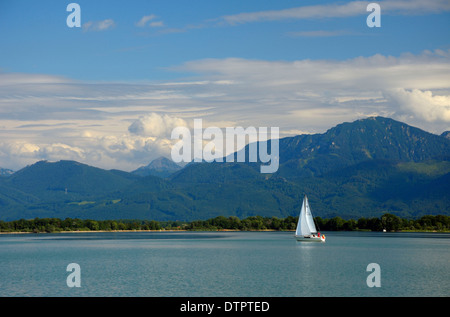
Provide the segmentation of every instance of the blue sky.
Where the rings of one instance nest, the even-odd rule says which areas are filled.
[[[376,115],[388,116],[438,134],[450,128],[450,0],[414,1],[390,0],[378,1],[381,8],[381,28],[369,28],[366,23],[368,1],[196,1],[73,1],[81,5],[81,28],[69,28],[66,24],[68,1],[4,1],[0,6],[0,166],[15,169],[40,159],[72,159],[103,167],[131,169],[146,164],[157,156],[166,154],[171,142],[168,136],[175,123],[190,125],[193,118],[202,118],[206,124],[217,126],[278,126],[282,136],[322,132],[339,123]],[[128,128],[135,122],[148,127],[140,136]]]
[[[365,20],[369,13],[364,11],[349,17],[309,18],[300,19],[289,18],[272,21],[262,20],[231,25],[223,21],[223,17],[255,12],[284,10],[297,7],[325,5],[344,2],[314,1],[194,1],[77,1],[81,8],[81,23],[97,22],[109,19],[114,21],[113,27],[100,31],[92,30],[86,31],[81,28],[68,28],[66,24],[66,7],[71,1],[15,1],[2,1],[0,25],[2,36],[1,66],[3,71],[43,73],[65,76],[76,79],[99,80],[161,80],[180,76],[165,69],[188,61],[209,58],[222,58],[233,57],[268,60],[334,59],[340,60],[361,56],[370,56],[377,53],[396,56],[406,52],[417,54],[424,50],[449,49],[450,13],[437,10],[431,14],[394,14],[382,11],[382,28],[368,28]],[[135,25],[143,16],[154,16],[144,28]],[[158,22],[152,27],[151,22]]]

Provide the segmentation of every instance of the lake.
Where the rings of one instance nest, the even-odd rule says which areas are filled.
[[[450,295],[450,234],[440,233],[325,232],[327,243],[308,243],[295,241],[292,232],[95,232],[87,233],[29,234],[0,234],[0,297],[95,297],[99,296],[132,297],[302,297],[306,296],[357,297],[387,296],[392,297],[444,297]],[[66,270],[69,263],[77,263],[80,268],[79,275],[80,287],[69,287],[66,281],[71,272]],[[379,264],[378,277],[381,287],[368,287],[367,278],[373,271],[367,271],[367,266],[371,263]]]

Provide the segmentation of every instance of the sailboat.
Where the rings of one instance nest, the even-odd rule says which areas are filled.
[[[296,230],[295,237],[297,241],[320,242],[325,242],[325,236],[317,231],[308,202],[307,196],[305,195],[300,213]]]

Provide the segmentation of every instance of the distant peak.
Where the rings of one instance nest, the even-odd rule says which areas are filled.
[[[446,131],[442,133],[441,136],[446,138],[449,139],[450,139],[450,131]]]
[[[162,156],[161,156],[157,158],[156,157],[153,161],[152,159],[152,162],[163,161],[172,161],[166,157]]]
[[[398,121],[391,118],[380,116],[370,116],[368,117],[359,119],[355,121],[372,121],[387,122],[385,121],[393,122],[397,122],[401,124],[405,124],[402,122]]]
[[[162,156],[157,158],[152,161],[151,162],[148,166],[151,167],[158,167],[163,165],[166,166],[178,166],[178,164],[177,164],[170,159]]]
[[[142,176],[153,175],[161,176],[163,175],[167,176],[168,174],[172,173],[181,169],[182,167],[171,160],[165,157],[161,156],[153,160],[147,165],[143,166],[132,172],[132,173],[137,174]]]
[[[53,165],[86,165],[77,161],[71,160],[62,160],[56,161],[40,160],[33,164],[32,165],[32,166],[36,165],[46,165],[44,164]]]
[[[13,174],[14,172],[14,171],[9,169],[3,168],[0,167],[0,176],[9,176]]]

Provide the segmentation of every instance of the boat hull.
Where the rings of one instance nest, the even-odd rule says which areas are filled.
[[[298,236],[296,235],[295,237],[297,241],[306,242],[325,242],[325,236],[323,236],[323,235],[319,237],[317,236],[311,237],[313,236]]]

